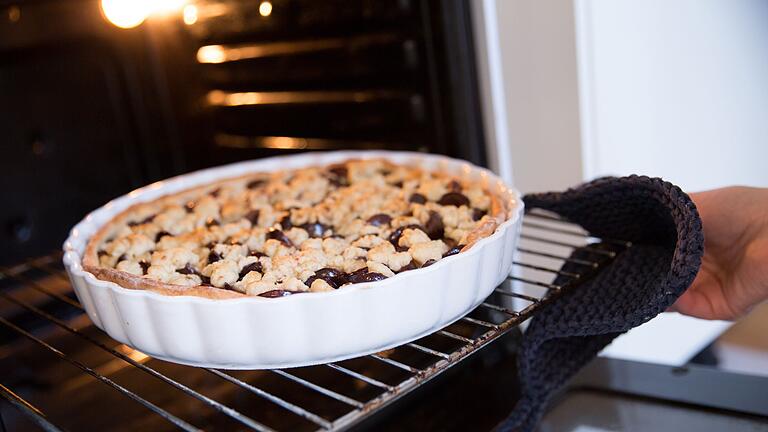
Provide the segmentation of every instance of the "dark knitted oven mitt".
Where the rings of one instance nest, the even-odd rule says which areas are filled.
[[[525,207],[549,210],[572,222],[579,224],[595,237],[629,240],[633,245],[621,253],[592,279],[577,287],[542,310],[532,320],[523,340],[518,356],[518,365],[522,396],[512,413],[497,429],[503,431],[532,431],[538,423],[549,399],[559,388],[617,336],[648,321],[671,306],[692,282],[699,268],[703,252],[703,237],[701,221],[695,206],[689,197],[676,186],[657,178],[632,176],[620,178],[602,178],[561,193],[532,194],[524,197]]]

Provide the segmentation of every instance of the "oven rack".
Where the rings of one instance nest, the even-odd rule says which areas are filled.
[[[388,351],[346,361],[292,369],[260,371],[231,371],[176,365],[155,359],[111,339],[89,321],[73,292],[61,264],[61,254],[53,254],[0,270],[0,330],[4,331],[0,340],[0,362],[21,356],[25,349],[42,351],[53,357],[45,367],[58,368],[66,363],[73,371],[60,382],[49,383],[54,389],[79,385],[117,401],[114,415],[137,413],[147,419],[130,427],[151,426],[153,430],[228,430],[234,428],[262,431],[293,430],[345,430],[371,416],[467,358],[533,316],[544,306],[593,275],[631,243],[589,237],[581,228],[544,212],[534,211],[526,214],[513,270],[507,281],[473,311],[458,321],[428,336]],[[15,430],[15,426],[32,422],[47,431],[91,428],[86,419],[73,420],[71,416],[63,416],[52,401],[68,397],[69,393],[55,391],[49,396],[25,396],[24,383],[15,379],[18,373],[0,364],[0,430]],[[83,356],[80,351],[95,351],[101,355]],[[176,396],[161,399],[157,393],[170,393]],[[294,386],[293,393],[282,390]],[[188,401],[180,407],[179,398]],[[198,377],[191,383],[187,377]]]

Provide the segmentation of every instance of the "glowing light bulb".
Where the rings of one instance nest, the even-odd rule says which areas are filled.
[[[273,7],[270,1],[264,1],[260,3],[259,8],[259,12],[261,16],[266,17],[270,15],[272,11]]]
[[[183,19],[185,24],[190,25],[195,24],[198,19],[198,8],[194,5],[186,5],[183,10]]]
[[[197,55],[197,59],[199,63],[221,63],[225,61],[225,55],[223,47],[219,45],[210,45],[208,46],[204,46],[198,49]]]
[[[148,0],[101,0],[101,9],[103,14],[107,20],[116,26],[122,28],[133,28],[143,23],[150,13],[152,3]]]
[[[107,20],[116,26],[122,28],[133,28],[138,26],[144,22],[150,15],[165,15],[180,12],[184,7],[184,19],[187,23],[187,10],[184,6],[188,0],[101,0],[101,9],[104,16]],[[192,6],[194,9],[194,21],[197,21],[197,9]]]

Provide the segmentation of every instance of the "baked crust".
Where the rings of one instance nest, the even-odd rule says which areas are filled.
[[[226,179],[161,197],[151,202],[137,204],[123,211],[102,227],[88,242],[82,261],[84,269],[97,277],[130,289],[145,289],[172,296],[189,295],[214,299],[238,298],[249,295],[275,296],[303,291],[326,291],[346,284],[322,271],[336,268],[345,283],[367,282],[430,264],[446,255],[468,250],[478,241],[492,234],[510,215],[506,202],[476,182],[467,181],[439,172],[429,172],[416,167],[397,165],[383,159],[350,160],[328,166],[254,174]],[[299,263],[291,274],[283,265],[295,254]],[[361,253],[357,249],[365,250],[366,256],[347,259],[345,254]],[[385,213],[390,220],[380,224],[371,221]],[[429,229],[437,214],[440,230]],[[354,272],[362,259],[366,270]],[[189,203],[185,215],[180,212],[183,203]],[[311,265],[302,267],[302,259],[308,257]],[[317,254],[318,239],[325,259]],[[399,237],[392,242],[393,233],[399,229]],[[320,236],[305,236],[295,229]],[[407,255],[411,258],[408,265],[402,265]],[[394,248],[382,245],[388,239]],[[323,223],[340,221],[338,225]]]

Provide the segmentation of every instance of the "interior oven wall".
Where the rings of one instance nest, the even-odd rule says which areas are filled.
[[[332,0],[320,2],[305,0],[272,0],[270,14],[262,14],[259,1],[198,0],[187,3],[197,8],[196,19],[185,22],[180,11],[150,18],[136,28],[121,29],[106,21],[98,0],[20,1],[0,7],[0,124],[3,134],[0,242],[0,264],[12,263],[59,247],[69,227],[95,207],[134,188],[179,173],[228,162],[301,151],[376,148],[434,152],[462,158],[484,166],[486,159],[476,77],[470,12],[468,1],[400,0]]]

